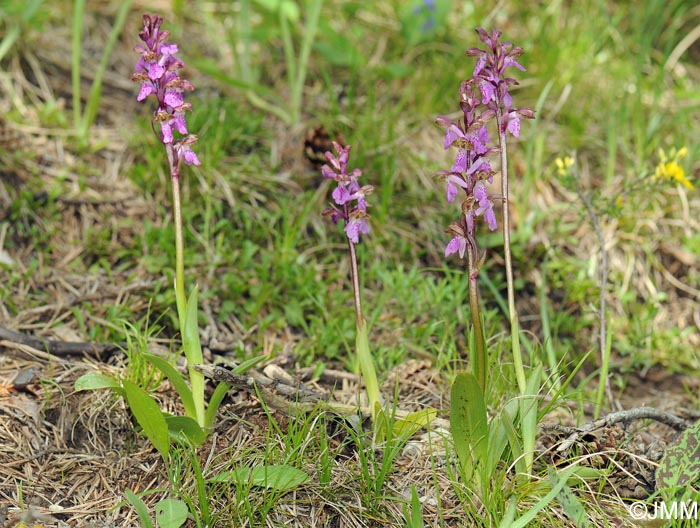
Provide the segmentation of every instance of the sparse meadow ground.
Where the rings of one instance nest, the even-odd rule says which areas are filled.
[[[0,526],[326,526],[330,527],[437,526],[633,526],[641,505],[698,504],[700,387],[700,10],[695,2],[519,2],[276,0],[137,2],[3,1],[0,5]],[[448,127],[464,118],[462,82],[475,75],[480,26],[523,48],[510,90],[513,106],[523,110],[516,136],[508,103],[500,109],[507,134],[509,249],[504,249],[501,147],[495,121],[488,121],[490,171],[457,151],[474,149],[474,140]],[[171,115],[153,120],[157,102],[136,95],[154,69],[135,69],[143,14],[160,14],[185,68],[175,68],[195,89],[185,86],[186,131]],[[462,173],[465,205],[445,200],[445,180]],[[177,165],[181,214],[173,213],[173,166],[168,157]],[[668,526],[695,526],[696,519],[673,519]],[[167,108],[185,109],[171,94]],[[488,99],[476,83],[477,100]],[[469,307],[476,291],[479,309]]]

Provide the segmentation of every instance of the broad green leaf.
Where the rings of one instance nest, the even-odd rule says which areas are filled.
[[[166,419],[155,401],[144,391],[133,383],[125,380],[123,386],[128,404],[132,412],[138,423],[142,428],[144,434],[159,452],[167,463],[169,453],[170,441]]]
[[[159,528],[178,528],[184,524],[188,517],[188,507],[183,501],[167,498],[158,502],[155,507],[156,511],[156,520]]]
[[[148,353],[142,355],[143,357],[156,368],[162,372],[166,376],[173,386],[181,399],[186,415],[196,419],[196,413],[191,390],[180,373],[171,363],[161,357]]]
[[[308,481],[309,477],[305,472],[288,465],[262,465],[251,468],[242,468],[223,472],[208,480],[211,482],[228,482],[243,486],[248,485],[269,488],[284,492],[292,489]]]
[[[138,515],[141,523],[142,528],[153,528],[153,525],[149,515],[148,509],[144,502],[135,494],[128,488],[125,491],[125,496],[128,502],[132,504]]]
[[[575,524],[579,528],[589,526],[587,520],[585,510],[580,502],[571,490],[565,483],[556,497],[558,501],[562,506],[566,514]],[[548,466],[549,479],[553,489],[559,484],[559,477],[554,468]]]
[[[91,372],[81,376],[75,381],[74,388],[77,391],[88,390],[111,389],[117,390],[118,392],[122,392],[122,388],[119,381],[112,377],[98,372]]]
[[[451,429],[456,451],[460,460],[465,475],[470,476],[476,463],[487,461],[488,439],[488,427],[486,409],[482,392],[476,377],[470,373],[462,373],[457,376],[452,386],[450,408],[450,419]]]
[[[694,425],[682,432],[674,443],[667,447],[656,471],[656,483],[659,490],[675,488],[675,487],[692,485],[700,479],[700,420]]]
[[[206,441],[208,434],[206,430],[200,427],[194,418],[187,416],[173,416],[168,414],[164,415],[168,428],[169,433],[176,438],[183,434],[190,442],[196,446],[200,446]]]

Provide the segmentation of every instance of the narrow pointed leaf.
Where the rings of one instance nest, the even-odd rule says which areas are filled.
[[[145,503],[135,494],[128,488],[125,491],[125,496],[128,502],[133,506],[137,513],[141,522],[142,528],[153,528],[153,525],[149,515],[148,509]]]
[[[173,386],[181,399],[186,415],[196,419],[196,413],[191,390],[178,370],[170,363],[161,357],[146,352],[143,357],[166,376]]]

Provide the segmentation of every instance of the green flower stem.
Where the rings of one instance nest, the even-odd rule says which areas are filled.
[[[469,280],[468,285],[469,304],[475,337],[475,354],[474,358],[473,371],[484,395],[486,393],[487,371],[487,357],[485,339],[481,319],[479,304],[477,280],[478,274],[478,270],[474,249],[471,244],[467,244],[467,259]]]
[[[171,173],[173,204],[173,216],[175,232],[176,266],[174,283],[178,316],[184,351],[187,362],[196,415],[195,418],[200,426],[205,426],[204,389],[204,376],[191,367],[202,363],[202,355],[197,323],[196,289],[191,299],[193,306],[188,308],[188,300],[185,293],[184,278],[184,239],[182,221],[182,207],[181,203],[179,169],[175,161],[172,144],[166,142],[165,146]]]
[[[369,347],[368,330],[362,314],[359,279],[355,245],[348,237],[348,241],[351,263],[351,276],[353,288],[356,314],[356,324],[357,328],[356,341],[356,352],[361,373],[364,379],[369,406],[371,410],[373,419],[375,418],[377,411],[381,408],[379,386],[372,356]]]
[[[502,226],[507,287],[507,296],[511,333],[511,345],[516,376],[521,394],[525,394],[527,387],[520,344],[519,323],[514,300],[514,290],[509,228],[509,199],[508,176],[508,166],[506,132],[502,128],[502,114],[499,107],[496,111],[496,123],[499,133],[499,139],[503,197],[502,206]]]
[[[176,260],[175,290],[179,324],[181,333],[185,326],[185,318],[187,302],[184,285],[184,240],[182,224],[182,209],[179,182],[180,184],[179,174],[174,164],[174,156],[172,144],[165,144],[166,151],[170,167],[171,173],[172,192],[173,200],[173,216],[175,228],[175,238]]]

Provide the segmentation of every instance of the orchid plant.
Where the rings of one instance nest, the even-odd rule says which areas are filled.
[[[477,277],[486,254],[480,254],[476,236],[477,221],[481,217],[491,231],[498,229],[493,200],[501,202],[509,307],[513,343],[517,342],[517,315],[515,311],[510,249],[508,205],[508,179],[506,141],[506,132],[519,138],[521,117],[534,118],[534,111],[525,108],[515,109],[508,89],[518,81],[503,74],[510,67],[526,70],[516,60],[524,51],[509,42],[500,42],[500,31],[494,30],[491,34],[480,28],[476,31],[487,49],[472,48],[465,53],[478,58],[472,77],[462,82],[459,91],[462,119],[456,122],[444,116],[437,117],[436,122],[446,129],[443,149],[456,148],[455,161],[449,170],[438,171],[437,176],[445,182],[447,200],[452,203],[462,191],[461,212],[458,220],[450,225],[446,232],[452,236],[445,249],[445,256],[457,253],[461,259],[466,257],[470,311],[475,334],[474,372],[483,392],[487,382],[487,354],[479,307]],[[489,156],[500,151],[501,194],[491,193],[486,184],[492,184],[494,173]],[[524,377],[519,347],[514,345],[514,359],[520,387],[524,390]],[[487,123],[495,119],[498,135],[498,146],[490,145]]]
[[[445,256],[456,254],[466,261],[469,303],[473,328],[469,340],[473,373],[462,373],[456,377],[451,393],[451,421],[453,437],[465,478],[476,478],[486,498],[494,469],[509,443],[517,468],[524,474],[528,474],[532,466],[537,415],[536,394],[540,377],[539,367],[527,380],[520,351],[518,321],[515,309],[509,235],[507,133],[519,138],[521,118],[534,118],[534,111],[524,108],[515,108],[509,90],[518,82],[504,74],[508,68],[526,69],[517,61],[524,49],[500,39],[501,34],[497,29],[490,33],[480,27],[476,32],[486,48],[470,48],[465,54],[478,58],[472,76],[461,83],[459,93],[462,118],[456,121],[444,116],[437,117],[436,123],[445,129],[444,149],[456,149],[454,161],[450,169],[438,171],[435,175],[445,183],[447,202],[453,202],[461,194],[460,216],[446,230],[450,237],[445,249]],[[501,414],[489,423],[485,405],[488,383],[488,353],[480,310],[477,279],[486,254],[479,249],[476,233],[481,219],[494,232],[498,226],[495,209],[496,202],[501,204],[509,314],[513,360],[521,398],[508,403]],[[499,152],[501,184],[500,194],[490,189],[495,173],[490,156]],[[520,441],[504,432],[514,430],[515,415],[519,416]],[[491,142],[488,125],[495,121],[498,142]]]
[[[353,288],[356,317],[356,356],[363,379],[373,425],[374,437],[376,441],[390,443],[395,440],[400,443],[406,441],[414,432],[430,423],[437,416],[437,410],[429,408],[414,412],[404,413],[399,417],[395,411],[389,412],[383,407],[373,358],[370,350],[367,324],[364,318],[362,309],[356,247],[360,240],[360,235],[365,235],[370,233],[368,207],[366,197],[372,193],[374,189],[372,185],[360,185],[359,180],[363,173],[358,167],[352,170],[348,169],[350,147],[333,142],[334,153],[325,151],[325,158],[329,162],[321,167],[323,177],[334,181],[337,185],[331,195],[333,201],[323,214],[337,224],[342,220],[347,240],[351,266],[351,280]]]
[[[184,242],[180,188],[180,176],[183,165],[200,165],[200,160],[192,148],[197,142],[197,136],[189,133],[185,113],[191,110],[191,104],[184,100],[184,94],[194,89],[191,82],[181,77],[179,72],[185,65],[176,55],[179,51],[177,44],[169,43],[170,32],[161,28],[163,20],[161,16],[145,14],[143,18],[143,30],[138,34],[143,43],[135,48],[139,55],[132,81],[142,83],[136,100],[141,102],[152,96],[158,102],[152,118],[153,131],[164,147],[171,178],[175,235],[176,264],[174,284],[177,310],[184,351],[188,366],[189,384],[168,360],[152,354],[144,354],[145,358],[168,378],[180,396],[186,416],[173,416],[161,413],[156,402],[142,389],[125,380],[120,383],[106,376],[94,373],[83,376],[76,383],[76,389],[111,388],[124,395],[134,415],[146,435],[167,462],[169,446],[169,433],[175,435],[183,434],[192,442],[199,445],[207,436],[207,429],[213,422],[217,409],[229,387],[224,382],[217,387],[207,407],[204,395],[204,376],[192,367],[202,363],[203,359],[197,320],[197,287],[192,288],[189,297],[185,294],[184,277]]]
[[[373,189],[371,185],[361,186],[358,180],[363,172],[358,168],[348,171],[350,145],[344,147],[333,141],[334,154],[330,152],[325,153],[328,164],[323,165],[321,169],[323,176],[336,182],[337,186],[332,192],[333,203],[323,212],[324,216],[330,217],[336,225],[342,219],[347,239],[351,265],[351,279],[353,287],[356,318],[356,353],[361,372],[364,379],[369,406],[374,418],[381,405],[378,380],[369,346],[368,331],[362,312],[358,266],[355,246],[359,243],[360,234],[368,234],[370,230],[368,221],[370,216],[367,212],[366,196],[372,193]]]

